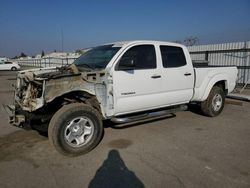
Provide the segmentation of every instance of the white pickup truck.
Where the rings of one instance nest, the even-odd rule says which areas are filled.
[[[77,59],[73,64],[59,68],[45,68],[20,71],[17,76],[14,105],[7,105],[11,124],[21,127],[31,127],[35,126],[46,127],[49,121],[48,134],[51,142],[60,153],[73,156],[86,153],[93,149],[101,140],[103,132],[103,120],[108,119],[114,122],[118,126],[136,121],[140,121],[151,118],[161,117],[178,110],[185,110],[188,104],[192,102],[199,105],[204,115],[212,117],[220,114],[223,109],[225,97],[228,93],[232,92],[236,84],[237,72],[237,67],[206,67],[194,68],[187,48],[179,44],[157,41],[132,41],[111,43],[93,48]]]

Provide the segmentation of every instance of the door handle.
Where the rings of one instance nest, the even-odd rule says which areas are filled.
[[[161,78],[161,75],[154,75],[150,77],[154,79]]]
[[[188,76],[193,75],[190,73],[186,73],[183,75]]]

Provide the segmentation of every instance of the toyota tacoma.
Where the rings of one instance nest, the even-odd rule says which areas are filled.
[[[100,141],[103,134],[103,120],[110,120],[117,126],[147,119],[165,116],[178,110],[185,110],[190,103],[198,105],[204,115],[212,117],[219,115],[223,109],[226,95],[234,90],[238,72],[236,67],[212,67],[208,66],[194,67],[188,50],[184,45],[160,41],[131,41],[127,42],[117,42],[103,45],[93,48],[82,55],[71,65],[60,67],[42,68],[20,71],[17,76],[17,81],[15,85],[14,105],[7,105],[10,112],[10,123],[19,127],[29,128],[36,124],[42,127],[48,125],[48,137],[53,146],[62,154],[74,156],[90,152]]]

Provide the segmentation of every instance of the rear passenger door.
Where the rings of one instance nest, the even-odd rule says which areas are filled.
[[[161,78],[160,74],[161,70],[157,66],[155,46],[146,44],[148,45],[138,45],[131,47],[124,52],[115,67],[115,70],[113,74],[113,81],[114,103],[115,115],[119,115],[144,110],[151,109],[156,107],[160,105],[161,101],[158,95],[159,95],[161,88]],[[129,61],[134,63],[134,68],[131,70],[122,70],[120,61],[121,62],[125,61]]]
[[[160,45],[159,47],[160,49],[163,69],[162,67],[162,90],[161,92],[165,95],[162,95],[162,100],[164,101],[165,105],[169,105],[180,104],[189,102],[193,95],[194,79],[194,72],[193,67],[191,63],[187,63],[186,56],[188,52],[184,52],[182,48],[177,46],[170,46]]]

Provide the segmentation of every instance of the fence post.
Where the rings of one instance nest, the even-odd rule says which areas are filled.
[[[244,70],[244,81],[243,79],[244,84],[246,84],[248,80],[247,79],[247,74],[246,76],[247,72],[246,74],[247,70],[246,72],[247,68],[247,56],[248,58],[247,53],[247,43],[245,40],[244,45],[244,51],[243,55],[244,59],[244,67],[245,65]]]
[[[206,51],[205,54],[205,60],[208,61],[209,51]]]

